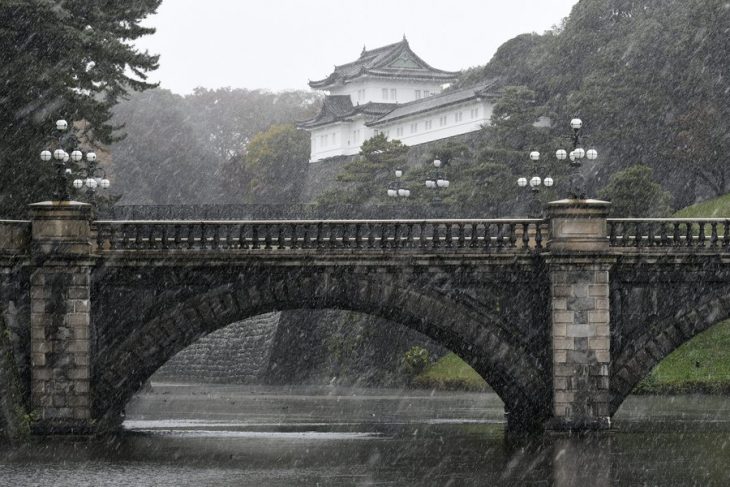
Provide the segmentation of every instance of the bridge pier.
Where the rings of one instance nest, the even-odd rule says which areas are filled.
[[[35,420],[32,429],[38,433],[85,433],[91,430],[90,368],[91,338],[90,270],[92,266],[90,224],[91,206],[83,203],[65,201],[31,204],[32,224],[32,244],[31,249],[34,269],[31,275],[31,408]]]
[[[606,221],[609,203],[595,200],[563,200],[549,203],[548,214],[550,225],[549,255],[547,263],[551,286],[552,388],[553,393],[552,418],[548,423],[548,429],[565,430],[604,429],[610,427],[609,395],[610,335],[609,306],[609,273],[613,260],[608,254],[607,225]]]

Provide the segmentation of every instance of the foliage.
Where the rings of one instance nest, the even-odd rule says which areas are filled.
[[[113,163],[116,185],[115,190],[123,193],[123,204],[151,204],[155,205],[207,203],[215,199],[216,183],[216,162],[213,154],[205,149],[201,136],[189,119],[182,97],[167,90],[155,89],[134,96],[115,107],[113,121],[126,125],[128,137],[112,145]]]
[[[129,137],[112,145],[116,189],[124,192],[124,204],[179,204],[265,202],[250,189],[249,178],[262,182],[257,173],[245,173],[241,165],[248,143],[259,133],[265,131],[277,123],[288,123],[305,118],[316,108],[318,97],[302,91],[275,93],[265,91],[223,88],[215,90],[197,89],[192,95],[180,96],[167,90],[157,89],[135,94],[115,107],[113,122],[125,126]],[[301,157],[299,169],[306,165],[309,154],[303,154],[298,146],[296,154]],[[295,182],[288,182],[282,185],[286,187]],[[293,148],[285,147],[282,152]]]
[[[414,346],[406,351],[403,358],[403,362],[408,375],[415,376],[423,372],[430,364],[430,359],[428,350],[419,346]]]
[[[360,153],[360,158],[344,165],[342,170],[337,176],[338,188],[325,192],[318,197],[317,202],[321,204],[341,203],[350,204],[363,204],[384,203],[388,201],[387,188],[394,180],[394,169],[405,167],[408,148],[398,140],[388,140],[384,134],[380,133],[363,142]],[[404,180],[405,186],[408,180]]]
[[[647,166],[638,164],[617,172],[611,176],[608,185],[599,192],[600,197],[611,201],[611,215],[623,217],[667,217],[670,212],[669,202],[672,196],[652,179],[652,169]]]
[[[730,193],[729,193],[722,196],[686,207],[674,213],[673,216],[677,218],[725,218],[730,216]]]
[[[488,386],[482,377],[473,370],[469,365],[456,355],[451,352],[441,358],[416,377],[412,384],[418,387],[435,389],[450,390],[484,391],[488,390]]]
[[[272,125],[268,130],[254,136],[246,147],[246,151],[242,156],[232,159],[229,175],[232,184],[240,185],[241,197],[248,203],[273,204],[284,204],[297,201],[302,190],[306,175],[307,163],[310,151],[310,139],[308,134],[289,124]]]
[[[28,203],[49,197],[54,183],[50,165],[41,165],[37,156],[45,147],[56,119],[63,118],[69,121],[84,121],[81,137],[91,145],[107,144],[120,137],[110,122],[111,109],[128,90],[143,90],[154,86],[146,82],[146,73],[157,68],[158,57],[136,50],[133,41],[155,30],[139,25],[141,21],[156,10],[162,0],[138,0],[134,2],[119,2],[80,0],[61,2],[46,0],[6,0],[0,3],[0,77],[3,81],[3,89],[0,93],[0,207],[4,215],[21,215]]]
[[[723,159],[730,150],[730,106],[725,102],[729,88],[727,73],[730,68],[730,38],[727,34],[730,12],[727,2],[716,0],[651,0],[642,2],[622,0],[584,0],[577,3],[563,25],[542,35],[530,34],[519,36],[505,43],[477,77],[472,69],[466,76],[471,84],[496,77],[503,85],[524,85],[535,93],[535,105],[555,122],[549,133],[549,143],[565,132],[567,121],[574,116],[583,118],[585,130],[599,150],[599,162],[584,167],[594,185],[589,191],[604,185],[611,174],[627,167],[629,161],[651,167],[660,184],[672,192],[675,206],[683,206],[703,197],[730,192],[730,168]]]

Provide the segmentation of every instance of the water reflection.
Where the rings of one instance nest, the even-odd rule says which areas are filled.
[[[32,444],[14,448],[5,447],[0,453],[0,485],[273,485],[533,485],[537,486],[692,485],[729,485],[730,432],[730,398],[633,398],[616,416],[616,430],[609,433],[512,438],[504,434],[504,418],[497,398],[482,394],[421,394],[389,395],[382,391],[358,391],[307,397],[303,391],[250,391],[245,395],[235,391],[218,389],[213,391],[157,394],[139,398],[130,408],[126,434],[95,440],[34,440]]]

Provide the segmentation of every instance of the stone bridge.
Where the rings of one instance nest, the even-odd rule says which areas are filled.
[[[31,221],[0,221],[0,301],[19,386],[20,404],[31,413],[35,432],[78,433],[118,427],[126,402],[157,369],[179,351],[212,331],[252,316],[276,310],[336,308],[366,313],[418,331],[451,349],[481,374],[505,403],[509,428],[589,429],[610,427],[610,418],[638,382],[673,349],[730,315],[730,220],[606,219],[608,203],[590,200],[564,200],[548,204],[547,219],[203,221],[94,221],[90,206],[73,202],[32,204]]]

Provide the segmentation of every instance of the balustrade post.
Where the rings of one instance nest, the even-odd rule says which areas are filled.
[[[91,270],[94,264],[93,245],[90,223],[93,208],[88,204],[71,201],[31,204],[32,236],[31,246],[34,266],[31,276],[31,408],[35,414],[32,429],[39,433],[86,433],[92,431],[90,367],[93,352],[90,339],[92,335],[91,308]]]
[[[547,426],[552,429],[601,429],[610,427],[609,405],[610,333],[609,300],[609,276],[614,259],[608,255],[607,213],[610,203],[593,200],[562,200],[548,204],[549,234],[547,264],[551,289],[552,380],[553,384],[552,418]]]

